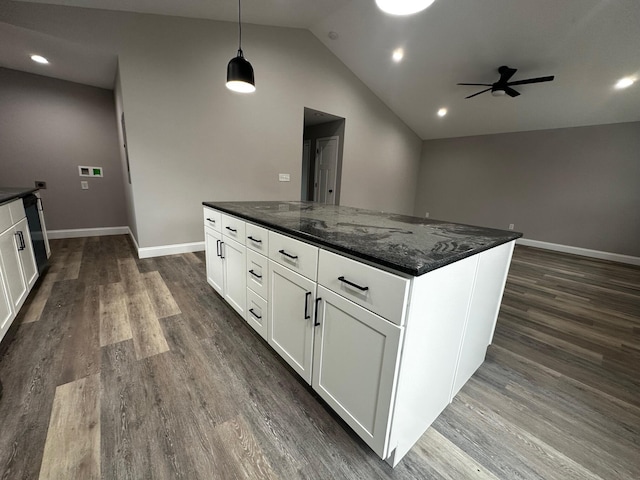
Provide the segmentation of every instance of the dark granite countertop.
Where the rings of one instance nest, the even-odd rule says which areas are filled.
[[[0,187],[0,206],[11,201],[18,198],[21,198],[29,194],[38,190],[38,188],[18,188],[4,187]]]
[[[423,218],[346,207],[303,202],[203,202],[203,206],[208,206],[274,230],[365,261],[369,263],[414,276],[418,276],[446,265],[521,237],[522,233],[447,222]]]

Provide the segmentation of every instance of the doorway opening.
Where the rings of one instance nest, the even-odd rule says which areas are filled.
[[[305,107],[304,114],[301,197],[301,201],[313,201],[321,203],[340,205],[340,193],[342,162],[345,127],[345,118]]]

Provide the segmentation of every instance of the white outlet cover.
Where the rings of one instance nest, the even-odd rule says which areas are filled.
[[[89,188],[88,181],[81,181],[81,189],[86,190],[90,189]]]
[[[289,182],[290,180],[290,174],[286,173],[280,173],[279,176],[279,181],[282,182]]]

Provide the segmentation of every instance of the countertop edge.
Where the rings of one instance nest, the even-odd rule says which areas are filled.
[[[345,254],[352,258],[361,259],[373,265],[381,266],[392,271],[415,277],[417,277],[440,268],[488,250],[495,247],[514,241],[523,236],[521,232],[512,232],[512,237],[497,241],[490,245],[479,248],[452,256],[435,265],[431,265],[416,269],[407,268],[348,248],[341,245],[336,245],[300,231],[279,226],[257,218],[242,214],[215,204],[215,202],[207,202],[203,201],[202,205],[206,207],[221,211],[232,216],[246,220],[300,240],[308,242],[318,246],[327,247],[336,252]]]
[[[25,197],[26,196],[39,190],[39,188],[27,188],[18,192],[10,194],[4,197],[0,197],[0,206],[10,202],[16,199]]]

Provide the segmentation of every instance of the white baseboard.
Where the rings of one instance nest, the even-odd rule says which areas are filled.
[[[205,249],[204,240],[200,242],[196,242],[179,244],[137,248],[139,259],[178,254],[193,252],[204,251]]]
[[[125,225],[120,227],[110,227],[98,228],[76,229],[54,230],[47,230],[47,235],[49,239],[63,239],[68,238],[91,237],[99,236],[118,235],[129,233],[129,228]]]
[[[516,243],[520,245],[529,246],[544,249],[594,258],[607,260],[635,265],[640,265],[640,257],[619,254],[600,251],[583,248],[551,243],[523,238],[519,238]]]

